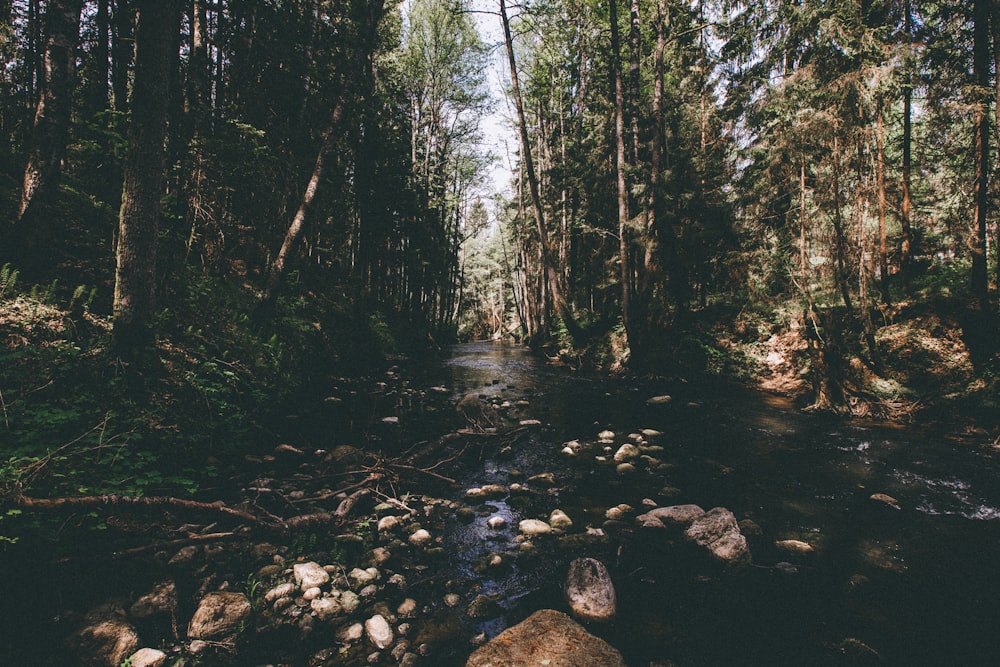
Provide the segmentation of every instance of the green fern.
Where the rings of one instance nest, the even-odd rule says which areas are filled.
[[[0,299],[6,298],[9,295],[13,295],[18,278],[19,270],[15,269],[7,262],[0,269]]]

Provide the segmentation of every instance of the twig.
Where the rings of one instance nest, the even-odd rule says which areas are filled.
[[[119,557],[138,554],[157,549],[179,547],[209,541],[215,541],[229,539],[238,535],[234,532],[221,532],[201,535],[189,535],[188,537],[162,542],[155,543],[114,552],[113,557]]]

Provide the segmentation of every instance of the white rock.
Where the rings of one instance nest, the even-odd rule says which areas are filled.
[[[388,417],[384,417],[382,420],[383,423],[388,424],[398,424],[399,422],[399,417],[394,416],[390,416]]]
[[[519,532],[524,535],[529,537],[533,536],[542,535],[550,533],[552,529],[550,525],[543,521],[535,519],[526,519],[519,522]]]
[[[314,600],[322,595],[322,590],[318,587],[312,587],[303,592],[303,598],[308,601]]]
[[[640,433],[644,436],[648,438],[654,438],[663,435],[661,431],[655,430],[656,429],[644,428],[646,429],[641,429]]]
[[[570,457],[576,456],[576,452],[572,447],[566,446],[561,450],[561,454],[565,456]]]
[[[622,463],[633,460],[640,456],[640,450],[636,445],[629,443],[622,445],[616,452],[613,458],[616,463]]]
[[[345,614],[349,615],[354,613],[360,607],[360,599],[358,595],[352,591],[348,590],[341,593],[339,602]]]
[[[428,544],[432,539],[431,533],[424,529],[419,529],[408,537],[408,541],[415,546],[422,546]]]
[[[383,650],[392,645],[394,638],[393,630],[385,618],[381,614],[376,614],[365,622],[364,626],[369,641],[378,649]]]
[[[407,598],[397,607],[397,615],[403,618],[410,618],[415,615],[417,608],[417,602],[412,598]]]
[[[672,402],[672,397],[668,395],[662,395],[649,398],[646,402],[649,405],[663,405],[668,404]]]
[[[602,430],[598,435],[598,440],[613,440],[615,437],[615,433],[610,430]]]
[[[365,569],[357,568],[353,568],[347,575],[354,587],[363,587],[379,579],[380,575],[379,571],[373,567]]]
[[[565,512],[560,509],[554,509],[550,515],[548,522],[553,530],[559,532],[563,532],[569,529],[573,526],[573,522]]]
[[[394,529],[400,525],[400,518],[394,515],[387,515],[378,520],[377,526],[377,530],[380,534]]]
[[[277,586],[268,591],[265,595],[264,602],[270,604],[281,598],[291,596],[296,589],[295,584],[288,582]]]
[[[165,667],[168,656],[162,651],[151,648],[142,648],[131,656],[127,664],[131,667]]]
[[[714,508],[692,521],[685,532],[685,537],[689,540],[704,547],[717,559],[726,563],[733,564],[745,562],[750,560],[750,552],[745,538],[740,531],[736,520],[732,512],[724,508]]]
[[[331,598],[313,599],[310,603],[310,607],[321,621],[326,621],[336,617],[341,614],[343,610],[340,604],[335,600]]]
[[[488,528],[495,529],[502,528],[507,523],[505,518],[499,515],[490,517],[487,521]]]
[[[304,591],[314,587],[321,586],[329,582],[331,576],[318,563],[310,561],[305,563],[297,563],[293,565],[293,574],[295,579],[300,585],[300,589]]]
[[[790,552],[803,554],[814,552],[814,547],[810,544],[803,541],[792,539],[775,541],[775,546],[780,549]]]
[[[535,419],[523,419],[525,420],[520,420],[519,425],[523,427],[534,426],[540,426],[542,421]]]
[[[456,607],[462,601],[459,595],[454,593],[450,593],[445,595],[443,599],[445,604],[449,607]]]
[[[347,642],[352,642],[360,640],[364,633],[364,626],[360,623],[355,623],[343,629],[338,635],[338,639]]]

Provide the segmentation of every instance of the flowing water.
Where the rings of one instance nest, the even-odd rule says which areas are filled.
[[[499,600],[505,613],[477,624],[490,636],[541,607],[565,608],[559,587],[569,559],[584,555],[600,556],[609,566],[619,593],[619,615],[613,626],[590,629],[618,647],[630,665],[801,664],[997,664],[1000,649],[1000,455],[986,438],[804,414],[782,399],[716,383],[667,380],[642,384],[584,377],[514,347],[477,343],[462,345],[427,379],[447,385],[456,399],[469,392],[514,404],[514,418],[534,418],[543,422],[507,447],[490,451],[458,472],[464,486],[509,482],[543,472],[553,472],[557,487],[533,502],[490,501],[485,510],[515,526],[522,517],[544,518],[556,506],[572,516],[578,536],[585,526],[604,529],[605,538],[545,542],[537,557],[494,572],[475,567],[490,553],[510,551],[515,530],[489,531],[480,519],[469,525],[451,524],[446,540],[455,576],[476,579],[484,592]],[[675,544],[615,523],[604,525],[604,510],[624,502],[641,511],[644,498],[662,505],[694,503],[706,508],[723,506],[760,527],[747,529],[754,565],[733,572],[716,566]],[[615,447],[639,429],[656,429],[663,465],[621,478],[612,466],[561,457],[563,442],[575,439],[593,443],[604,428],[615,432]],[[774,543],[788,538],[810,543],[815,551],[801,554],[780,550]],[[647,405],[647,398],[666,393],[673,398],[667,405]],[[873,494],[892,496],[898,506],[872,499]],[[457,650],[452,659],[460,665],[468,651]]]

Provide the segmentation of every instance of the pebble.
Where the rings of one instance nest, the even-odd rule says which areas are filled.
[[[459,605],[461,601],[460,595],[453,593],[449,593],[444,596],[443,600],[445,604],[449,607],[455,607]]]
[[[529,536],[543,535],[550,533],[552,529],[550,525],[543,521],[536,519],[524,519],[519,524],[519,532],[524,535]]]
[[[330,575],[318,563],[310,561],[305,563],[296,563],[293,567],[293,574],[296,581],[300,582],[300,588],[304,591],[314,587],[321,586],[330,581]]]
[[[412,598],[406,598],[397,608],[397,615],[404,618],[412,617],[415,613],[417,609],[417,602]]]
[[[487,524],[489,528],[494,529],[498,529],[504,527],[507,523],[505,518],[501,516],[492,516],[487,520]]]

